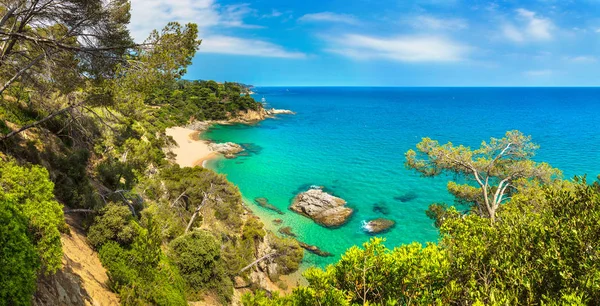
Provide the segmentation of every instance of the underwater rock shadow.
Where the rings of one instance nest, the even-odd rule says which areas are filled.
[[[268,199],[265,197],[258,197],[254,199],[254,203],[262,207],[270,210],[276,212],[281,215],[286,214],[274,205],[268,202]]]
[[[394,199],[403,203],[411,201],[416,199],[417,197],[418,199],[418,195],[417,193],[413,191],[410,191],[408,192],[398,196],[395,196]]]

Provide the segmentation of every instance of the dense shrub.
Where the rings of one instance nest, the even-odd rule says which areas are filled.
[[[106,242],[100,249],[99,254],[101,262],[107,270],[111,289],[118,293],[123,305],[142,305],[146,304],[163,305],[187,305],[185,297],[183,280],[179,274],[177,268],[173,266],[163,254],[161,248],[161,242],[156,224],[149,219],[146,228],[140,230],[130,247],[123,247],[113,241]]]
[[[12,213],[26,220],[29,237],[35,246],[45,272],[52,273],[59,269],[62,263],[62,246],[60,240],[60,231],[66,229],[62,208],[62,205],[55,200],[53,192],[54,185],[49,179],[48,171],[40,166],[22,167],[13,162],[0,159],[0,193],[2,197],[3,206],[12,209]]]
[[[27,230],[27,220],[19,213],[14,210],[14,204],[8,202],[10,201],[0,192],[0,305],[29,305],[32,295],[36,289],[36,284],[37,272],[40,266],[40,262],[38,254],[30,236]]]
[[[105,243],[109,241],[113,241],[123,245],[129,245],[133,240],[139,227],[134,221],[132,213],[128,207],[120,204],[111,203],[101,210],[100,215],[96,217],[94,223],[89,229],[87,236],[89,241],[95,248],[99,248]]]
[[[208,289],[216,290],[221,298],[225,301],[229,300],[232,294],[233,287],[231,281],[226,274],[221,257],[220,245],[213,236],[206,232],[202,231],[195,231],[179,237],[169,243],[169,247],[168,256],[177,267],[186,284],[188,296],[192,298],[201,296]]]

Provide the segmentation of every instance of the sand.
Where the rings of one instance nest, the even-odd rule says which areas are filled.
[[[199,132],[194,130],[181,127],[175,127],[166,129],[166,134],[172,137],[177,144],[177,147],[172,148],[172,152],[176,155],[176,163],[183,167],[203,166],[204,161],[217,157],[218,153],[210,150],[208,141],[202,140],[198,140],[198,136]]]

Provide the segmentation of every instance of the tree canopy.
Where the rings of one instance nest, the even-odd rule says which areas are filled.
[[[409,150],[406,154],[406,167],[413,169],[425,176],[431,177],[446,173],[454,174],[464,179],[464,184],[454,181],[448,182],[448,190],[459,200],[474,205],[478,214],[490,218],[493,222],[496,218],[496,212],[508,195],[516,191],[518,187],[532,180],[542,183],[547,183],[561,174],[560,172],[546,163],[537,163],[532,160],[539,146],[533,143],[530,136],[526,136],[518,131],[508,131],[504,137],[499,139],[493,138],[488,142],[483,141],[479,149],[473,150],[462,145],[456,146],[451,143],[441,145],[436,141],[425,137],[417,146],[417,151]]]

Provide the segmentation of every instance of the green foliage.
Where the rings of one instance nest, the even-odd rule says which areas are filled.
[[[45,271],[51,273],[59,269],[62,263],[62,248],[60,240],[60,230],[65,229],[64,217],[61,205],[55,200],[53,192],[54,184],[48,179],[48,173],[45,169],[38,166],[26,167],[21,167],[10,161],[4,161],[0,159],[0,190],[4,207],[9,207],[17,214],[26,220],[28,231]]]
[[[443,243],[454,260],[452,279],[459,285],[454,288],[452,294],[456,300],[478,300],[490,304],[530,304],[542,301],[550,303],[558,302],[567,297],[583,299],[586,303],[600,300],[600,225],[597,221],[600,216],[600,190],[583,182],[565,183],[524,191],[514,196],[510,203],[499,213],[499,219],[494,226],[474,215],[446,222],[441,230],[444,236]]]
[[[462,145],[454,146],[451,142],[441,146],[437,141],[425,137],[417,146],[417,151],[409,150],[406,154],[406,167],[413,169],[425,176],[431,177],[446,173],[451,173],[463,178],[467,181],[462,184],[452,181],[448,183],[448,190],[460,201],[473,205],[475,212],[482,216],[489,217],[493,222],[498,209],[508,195],[515,192],[518,187],[532,181],[543,183],[548,183],[560,175],[560,171],[551,167],[545,163],[537,163],[531,160],[539,146],[531,142],[531,138],[516,130],[507,132],[504,138],[498,139],[492,137],[489,143],[483,142],[479,149],[473,150]]]
[[[269,231],[268,236],[268,240],[271,248],[278,254],[283,254],[274,258],[274,263],[278,264],[278,273],[285,275],[290,274],[298,270],[304,254],[303,250],[295,239],[284,237],[279,237]],[[271,279],[276,279],[279,275],[269,275]]]
[[[242,225],[241,217],[243,210],[239,189],[226,180],[225,176],[217,174],[210,170],[198,167],[191,168],[187,167],[182,168],[177,165],[172,165],[161,169],[159,176],[155,179],[144,183],[146,196],[160,202],[165,193],[169,201],[161,203],[164,218],[160,222],[167,222],[168,232],[182,233],[196,208],[201,204],[206,191],[217,196],[213,199],[202,209],[202,215],[215,220],[216,231],[223,231],[230,230],[234,232],[240,232]]]
[[[218,84],[213,81],[188,81],[182,80],[173,85],[155,88],[154,92],[146,102],[154,106],[153,112],[149,117],[150,122],[155,126],[166,127],[176,125],[183,125],[189,122],[192,118],[198,120],[224,120],[236,116],[238,113],[250,110],[258,111],[262,108],[261,104],[248,95],[242,95],[242,87],[235,83],[230,83]]]
[[[95,193],[88,176],[86,169],[89,159],[89,151],[78,149],[63,155],[50,152],[48,160],[51,165],[55,187],[54,193],[57,199],[71,207],[95,208],[99,204],[100,200]]]
[[[213,236],[206,232],[202,231],[195,231],[179,237],[169,243],[169,249],[168,256],[177,267],[186,284],[188,297],[193,298],[198,298],[208,289],[215,290],[221,299],[225,302],[229,301],[233,292],[233,286],[231,281],[225,273],[225,269],[221,257],[220,245]]]
[[[163,305],[187,305],[184,292],[184,283],[177,270],[164,255],[161,250],[161,241],[156,224],[149,217],[146,228],[140,230],[139,234],[134,240],[131,247],[126,248],[113,241],[106,242],[100,249],[99,254],[103,266],[107,269],[111,288],[120,295],[122,305],[142,305],[146,304]]]
[[[36,289],[37,272],[40,267],[40,260],[36,248],[32,242],[32,238],[28,231],[28,221],[20,212],[16,211],[14,203],[10,203],[8,199],[0,192],[0,301],[0,305],[29,305],[31,301],[31,297]]]
[[[358,304],[389,305],[470,305],[595,305],[600,299],[600,182],[589,185],[582,179],[576,178],[574,182],[559,181],[545,187],[531,184],[521,189],[498,213],[496,223],[490,223],[489,219],[474,214],[460,215],[451,206],[440,229],[442,238],[439,244],[429,244],[424,247],[415,243],[390,249],[384,247],[380,238],[374,238],[362,248],[352,247],[342,257],[340,261],[323,269],[309,269],[304,274],[310,285],[295,289],[291,296],[269,299],[260,294],[243,298],[245,305],[331,305]]]
[[[109,241],[114,241],[124,246],[132,243],[135,237],[139,227],[135,221],[129,208],[125,206],[113,203],[111,203],[101,210],[100,215],[96,217],[93,225],[89,228],[87,237],[91,244],[97,249],[98,249],[104,244]]]

